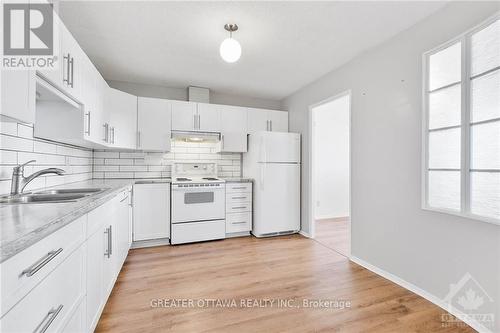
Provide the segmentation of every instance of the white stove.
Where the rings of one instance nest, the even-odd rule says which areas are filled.
[[[175,163],[173,166],[172,183],[171,242],[173,244],[178,244],[210,240],[225,238],[225,184],[224,180],[217,178],[217,165],[214,163]]]

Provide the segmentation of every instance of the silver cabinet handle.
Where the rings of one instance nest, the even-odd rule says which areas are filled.
[[[63,248],[59,248],[59,249],[48,252],[45,256],[36,262],[31,266],[27,268],[21,272],[20,276],[26,275],[27,277],[31,277],[52,260],[63,251]]]
[[[85,132],[89,137],[90,135],[91,120],[90,122],[91,112],[89,111],[85,114],[87,117],[87,130]]]
[[[242,222],[233,222],[230,224],[245,224],[248,222],[244,221],[240,221]]]
[[[110,252],[110,236],[111,232],[109,227],[105,229],[104,233],[107,237],[107,246],[106,250],[104,254],[107,258],[110,258],[111,253]]]
[[[74,88],[74,57],[71,57],[71,61],[70,59],[71,65],[71,79],[70,84],[71,88]]]
[[[63,82],[66,83],[67,86],[70,86],[70,65],[71,67],[70,61],[70,57],[71,59],[69,52],[68,54],[63,56],[63,61],[66,61],[66,75],[63,79]]]
[[[246,187],[244,186],[240,186],[242,187],[233,187],[233,189],[246,189]]]
[[[110,143],[113,144],[115,143],[115,129],[114,127],[110,127]]]
[[[141,133],[139,130],[137,133],[137,147],[140,148],[141,144]]]
[[[39,333],[43,333],[47,331],[47,330],[63,308],[63,304],[61,304],[55,309],[51,309],[43,319],[42,321],[37,327],[34,331],[34,332]]]
[[[113,250],[112,243],[112,227],[110,224],[109,229],[109,235],[108,233],[109,241],[108,243],[109,247],[109,255],[112,255]]]
[[[104,142],[108,142],[108,135],[109,125],[108,123],[104,123],[103,125],[104,129],[104,136],[103,140]]]
[[[198,114],[198,129],[201,129],[201,116],[202,115]]]
[[[248,207],[245,206],[240,206],[236,207],[232,207],[232,209],[244,209]]]
[[[221,137],[222,151],[224,151],[224,136],[222,133]]]
[[[270,126],[270,131],[273,131],[273,121],[271,120],[269,120]]]
[[[237,197],[232,197],[232,199],[245,199],[248,197],[246,196],[241,196]]]

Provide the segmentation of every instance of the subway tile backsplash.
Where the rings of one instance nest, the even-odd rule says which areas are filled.
[[[215,153],[216,143],[201,143],[181,142],[177,141],[172,143],[171,151],[166,153],[116,151],[94,151],[94,160],[93,177],[106,179],[115,178],[148,178],[171,177],[172,163],[177,162],[207,162],[218,163],[218,177],[237,177],[241,176],[241,159],[242,155],[238,153]]]
[[[39,170],[52,167],[60,168],[66,171],[65,176],[49,175],[42,176],[32,182],[26,187],[27,191],[96,178],[101,179],[124,178],[151,178],[170,177],[173,162],[207,162],[218,163],[218,177],[241,177],[241,165],[242,153],[216,153],[216,143],[206,143],[172,142],[171,152],[165,153],[127,151],[94,150],[46,141],[33,137],[33,126],[0,118],[0,195],[10,193],[12,170],[16,165],[32,160],[36,160],[36,162],[25,167],[25,176]]]
[[[32,125],[27,125],[13,121],[0,119],[0,194],[7,194],[10,192],[12,169],[17,165],[32,160],[37,161],[25,167],[25,175],[28,175],[39,170],[51,167],[61,168],[67,172],[64,176],[52,175],[41,176],[30,183],[25,190],[32,190],[69,183],[91,179],[92,177],[93,159],[93,154],[92,150],[50,142],[33,138],[33,129]]]

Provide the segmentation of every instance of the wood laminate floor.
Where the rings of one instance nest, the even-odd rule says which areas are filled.
[[[315,240],[326,246],[347,257],[349,257],[350,253],[350,222],[348,217],[344,218],[324,219],[316,220],[315,236]]]
[[[249,237],[179,246],[169,246],[131,250],[98,324],[97,332],[328,332],[474,332],[467,326],[443,327],[441,317],[445,312],[428,301],[385,279],[351,262],[343,256],[317,242],[297,235],[263,240]],[[327,308],[302,308],[303,299],[333,301],[346,300],[351,302],[351,306],[343,309]],[[282,307],[242,307],[240,302],[247,299],[260,300],[262,306],[264,299],[282,299]],[[158,303],[157,299],[193,299],[194,307],[174,307],[167,301],[168,307],[155,307]],[[209,299],[225,299],[230,307],[233,298],[239,306],[224,308],[209,305]]]

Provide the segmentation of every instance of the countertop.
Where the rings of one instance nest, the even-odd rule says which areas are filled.
[[[242,183],[250,182],[254,181],[250,178],[240,177],[233,177],[229,178],[221,178],[227,183]]]
[[[136,184],[165,183],[171,183],[171,178],[150,178],[148,179],[96,179],[57,186],[50,189],[65,188],[87,188],[91,187],[106,188],[103,192],[72,202],[56,203],[24,204],[10,204],[0,205],[0,264],[20,252],[94,209],[109,200],[126,187]],[[235,183],[252,182],[251,178],[237,177],[223,179],[228,183]]]
[[[134,184],[143,182],[152,183],[166,183],[170,182],[170,178],[162,178],[160,179],[116,179],[111,180],[97,179],[67,184],[51,188],[51,189],[64,188],[87,188],[91,187],[106,188],[106,191],[73,202],[57,203],[23,204],[16,204],[0,205],[0,264],[20,252],[80,217],[109,200],[125,188]]]

